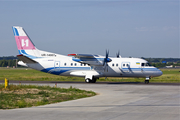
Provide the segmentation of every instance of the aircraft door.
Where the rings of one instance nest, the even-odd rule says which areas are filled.
[[[128,62],[122,62],[121,67],[124,73],[129,73],[130,67],[130,63]]]
[[[56,71],[60,71],[60,61],[55,61],[54,66],[54,70]]]
[[[145,63],[141,63],[141,72],[144,73],[145,73],[144,67],[145,69]]]

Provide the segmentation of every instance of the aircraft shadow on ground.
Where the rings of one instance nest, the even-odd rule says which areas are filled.
[[[80,84],[78,83],[83,84],[139,84],[143,82],[100,82],[92,83],[78,82],[64,81],[60,82],[62,81],[55,82],[55,81],[49,83],[75,83]]]

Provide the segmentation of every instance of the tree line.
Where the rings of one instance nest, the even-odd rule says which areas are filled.
[[[7,66],[11,67],[16,66],[16,60],[15,59],[11,60],[12,59],[6,60],[2,59],[4,60],[0,60],[0,67],[7,67]]]
[[[180,62],[180,58],[146,58],[140,57],[146,60],[151,63],[162,63],[164,61],[173,63],[171,62]]]
[[[162,68],[167,66],[171,66],[172,64],[172,67],[180,66],[180,62],[172,62],[164,63],[158,62],[156,63],[151,63],[151,65],[158,68]]]

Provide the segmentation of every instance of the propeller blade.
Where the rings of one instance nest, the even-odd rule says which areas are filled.
[[[106,48],[106,58],[105,56],[104,60],[103,67],[107,61],[108,56],[109,52]]]
[[[106,61],[104,64],[104,73],[106,70]]]
[[[105,69],[103,70],[108,72],[108,64],[107,63],[112,61],[109,57],[108,59],[109,54],[109,50],[106,50],[106,57],[104,59],[104,63],[103,64],[104,68]]]
[[[107,71],[108,73],[108,65],[106,61],[104,67],[104,72]]]
[[[117,54],[116,55],[118,59],[120,54],[120,53],[119,49]]]
[[[109,50],[106,50],[106,60],[108,58],[109,54]]]
[[[106,62],[106,69],[108,73],[108,64]]]

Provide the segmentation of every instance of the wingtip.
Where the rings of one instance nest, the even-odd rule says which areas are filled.
[[[68,54],[68,56],[76,56],[76,54]]]
[[[18,56],[22,56],[24,55],[21,54],[17,55],[18,58]]]

